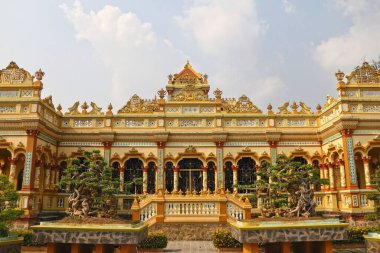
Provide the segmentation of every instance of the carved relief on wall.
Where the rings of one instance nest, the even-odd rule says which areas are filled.
[[[380,70],[378,70],[373,66],[372,66],[367,62],[363,62],[362,66],[357,66],[354,71],[351,72],[351,74],[346,76],[348,83],[380,83]]]
[[[225,99],[223,105],[223,110],[230,113],[262,113],[262,112],[258,107],[254,105],[246,95],[242,95],[237,101],[234,99]]]
[[[179,85],[188,84],[207,84],[208,82],[208,78],[207,74],[202,75],[196,72],[192,67],[188,61],[184,67],[184,68],[180,73],[172,75],[170,74],[168,77],[168,84],[174,84],[172,85],[181,84]]]
[[[142,99],[137,95],[136,94],[132,96],[132,97],[123,108],[121,108],[118,112],[118,114],[129,113],[151,113],[157,111],[159,111],[159,107],[158,103],[156,99],[150,100],[146,99]]]
[[[18,67],[16,63],[12,61],[5,69],[0,70],[0,83],[15,84],[20,84],[28,81],[32,84],[32,77],[29,72],[28,72],[23,69]]]
[[[326,101],[323,107],[324,110],[326,108],[337,101],[335,98],[329,95],[327,95]]]
[[[208,100],[208,96],[206,94],[205,96],[203,92],[195,91],[197,90],[184,89],[184,90],[178,93],[172,95],[171,100],[174,101],[206,101]]]

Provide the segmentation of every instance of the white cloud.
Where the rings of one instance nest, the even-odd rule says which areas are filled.
[[[81,3],[77,0],[73,6],[61,5],[62,8],[67,18],[73,25],[78,39],[88,41],[93,47],[95,51],[110,72],[112,77],[112,93],[113,99],[123,100],[122,104],[132,93],[136,93],[143,97],[150,97],[155,95],[158,89],[165,85],[166,78],[166,74],[182,65],[187,59],[181,51],[173,47],[170,41],[164,38],[160,38],[154,31],[151,23],[142,21],[134,12],[124,12],[115,6],[107,5],[98,11],[85,12],[82,7]]]
[[[290,14],[294,13],[296,9],[295,8],[294,4],[288,0],[282,0],[283,7],[286,14]]]
[[[183,12],[181,16],[176,16],[175,19],[184,33],[186,39],[193,40],[195,46],[202,55],[204,60],[203,65],[209,66],[213,66],[214,70],[209,73],[214,88],[218,87],[224,90],[224,94],[228,96],[238,96],[244,93],[248,96],[264,99],[260,94],[264,94],[270,96],[274,95],[265,92],[262,88],[262,84],[253,80],[274,80],[274,77],[262,77],[261,73],[257,73],[258,56],[262,39],[268,29],[268,25],[263,21],[259,19],[255,1],[249,0],[194,0]],[[264,85],[273,85],[277,87],[284,85],[276,76],[279,82],[268,82]],[[235,86],[239,86],[238,90]]]
[[[340,69],[351,70],[355,66],[360,65],[364,56],[369,61],[372,59],[377,59],[380,52],[380,1],[362,0],[363,1],[352,0],[335,0],[338,9],[346,16],[352,20],[352,24],[348,31],[340,35],[335,36],[323,41],[314,48],[314,57],[320,65],[330,72]]]

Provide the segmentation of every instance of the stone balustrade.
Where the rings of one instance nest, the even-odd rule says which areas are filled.
[[[144,222],[156,216],[157,212],[157,204],[155,203],[149,203],[149,204],[143,207],[140,211],[140,221],[144,221]]]
[[[199,202],[168,202],[170,203],[165,203],[165,215],[192,215],[190,216],[199,215],[203,216],[206,215],[218,215],[219,213],[219,207],[218,203],[214,202],[207,202],[203,203]]]
[[[231,202],[227,203],[227,213],[228,217],[229,217],[236,220],[241,220],[245,218],[244,215],[244,209],[235,204]]]

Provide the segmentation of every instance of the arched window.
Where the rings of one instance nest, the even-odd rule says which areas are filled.
[[[244,157],[239,160],[237,164],[238,166],[238,170],[237,175],[238,173],[238,184],[241,185],[251,185],[256,181],[255,162],[252,158],[246,157]],[[247,190],[240,190],[241,192],[245,192]]]
[[[112,163],[112,169],[113,167],[112,174],[112,178],[115,179],[120,179],[120,163],[116,161]]]
[[[225,165],[225,189],[231,191],[229,192],[233,192],[233,177],[232,162],[226,162]]]
[[[154,194],[155,192],[156,182],[155,177],[156,179],[156,172],[155,168],[156,166],[154,162],[149,162],[148,165],[148,173],[147,190],[149,194]]]
[[[174,187],[174,176],[173,163],[171,162],[167,162],[165,166],[165,187],[166,191],[171,192],[173,191]]]
[[[297,156],[292,159],[294,162],[298,162],[302,164],[300,165],[306,165],[307,164],[307,160],[304,158],[300,156]]]
[[[212,162],[208,162],[207,167],[207,189],[214,193],[215,189],[215,163],[211,161]]]
[[[355,162],[356,172],[358,188],[361,189],[365,189],[365,178],[364,165],[362,157],[362,154],[358,152],[358,153],[355,154]]]
[[[129,189],[131,194],[141,194],[142,192],[142,185],[140,184],[136,184],[137,180],[142,181],[143,174],[142,167],[143,166],[142,161],[137,158],[129,158],[125,163],[125,182],[129,185],[131,185],[130,189]]]
[[[198,159],[194,158],[186,158],[181,160],[178,164],[180,169],[179,176],[179,189],[183,192],[189,191],[192,192],[195,190],[196,192],[200,192],[202,189],[202,170],[201,172],[202,165],[202,161]]]
[[[22,188],[23,181],[23,177],[24,169],[21,169],[17,177],[17,188],[16,186],[17,191],[20,191]]]

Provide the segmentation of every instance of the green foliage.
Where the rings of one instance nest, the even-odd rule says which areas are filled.
[[[294,209],[298,204],[302,194],[306,192],[311,193],[310,199],[312,199],[313,191],[310,186],[316,187],[317,185],[330,183],[328,179],[320,179],[319,174],[319,169],[309,164],[304,165],[301,163],[288,158],[284,155],[278,155],[276,163],[274,165],[267,163],[258,171],[257,175],[261,177],[262,180],[257,181],[253,186],[259,191],[267,194],[264,208],[269,210],[273,213],[275,213],[275,209]],[[305,207],[313,213],[314,208],[311,203]]]
[[[11,183],[9,181],[6,175],[1,174],[0,177],[0,237],[4,237],[8,236],[9,232],[9,228],[11,224],[11,221],[17,219],[23,212],[19,210],[14,209],[16,202],[18,198],[18,194],[15,189],[15,186]]]
[[[137,187],[143,185],[143,178],[139,177],[137,178],[133,178],[130,182],[126,182],[124,186],[125,186],[125,190],[127,193],[132,192],[134,192],[134,194],[137,194]]]
[[[116,201],[115,196],[119,191],[119,179],[112,178],[112,170],[114,169],[108,166],[100,155],[100,150],[95,150],[91,152],[83,151],[84,159],[72,158],[68,159],[70,165],[64,170],[61,178],[57,186],[62,189],[74,189],[74,192],[69,201],[69,213],[74,214],[83,215],[83,216],[108,213],[107,215],[115,215],[109,210],[113,209]]]
[[[212,241],[214,246],[217,248],[240,248],[242,247],[242,243],[241,243],[232,237],[231,232],[227,230],[218,230],[220,231],[216,231],[212,237]]]
[[[376,232],[380,231],[380,227],[352,227],[347,230],[348,237],[348,242],[351,243],[363,243],[365,240],[363,236],[364,235],[368,234],[370,232]]]
[[[364,215],[364,220],[369,221],[376,221],[378,219],[378,215],[375,213],[370,213],[372,214],[368,214]]]
[[[138,244],[138,248],[144,248],[149,249],[156,248],[154,249],[160,248],[164,248],[167,246],[168,240],[167,236],[164,233],[160,232],[150,232],[148,235],[148,237]]]
[[[376,192],[367,194],[368,199],[372,200],[375,202],[375,206],[380,206],[380,170],[378,167],[375,171],[375,174],[372,176],[371,174],[371,184],[374,190],[376,190]]]
[[[32,231],[28,230],[12,230],[11,233],[19,235],[17,236],[19,237],[23,237],[24,239],[22,245],[23,246],[43,246],[47,245],[47,243],[43,243],[33,242],[32,239]]]

